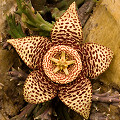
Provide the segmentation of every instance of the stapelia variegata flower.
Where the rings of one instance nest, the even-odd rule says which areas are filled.
[[[62,16],[55,24],[52,30],[51,35],[51,39],[49,39],[44,37],[36,36],[14,39],[6,41],[11,44],[15,48],[19,55],[29,68],[34,69],[28,76],[25,83],[24,88],[24,99],[28,102],[38,104],[50,100],[58,95],[58,96],[62,102],[85,118],[88,119],[90,111],[91,104],[92,98],[92,87],[89,78],[93,79],[99,75],[103,72],[108,68],[113,56],[112,50],[101,45],[98,45],[94,43],[88,43],[82,44],[83,39],[82,30],[76,9],[75,2],[70,5],[70,6],[66,12]]]

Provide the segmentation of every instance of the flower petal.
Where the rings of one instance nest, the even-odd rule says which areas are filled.
[[[81,77],[79,77],[74,81],[70,83],[65,85],[60,88],[60,93],[59,91],[58,95],[62,102],[66,104],[69,107],[81,115],[86,119],[88,119],[90,111],[91,104],[92,98],[92,88],[90,80],[85,77],[79,76]]]
[[[44,55],[51,46],[51,42],[46,38],[38,36],[30,36],[32,37],[27,37],[15,39],[11,39],[6,42],[10,43],[14,47],[22,59],[27,65],[29,67],[32,69],[35,69],[39,67],[37,66],[41,66],[42,62],[41,64]]]
[[[56,96],[57,94],[57,87],[54,83],[49,80],[48,79],[44,74],[44,73],[38,70],[31,72],[28,76],[25,83],[24,88],[24,98],[27,102],[36,104],[44,102],[50,100]]]
[[[83,56],[82,61],[83,69],[84,67],[83,71],[86,75],[87,76],[93,79],[94,78],[98,76],[102,73],[108,68],[111,61],[113,57],[113,52],[108,48],[101,45],[98,45],[94,43],[85,43],[87,44],[83,44],[82,46],[82,50]]]
[[[82,29],[78,16],[76,9],[76,7],[75,2],[73,2],[68,9],[56,23],[52,30],[51,37],[53,43],[59,44],[70,45],[70,46],[73,45],[75,46],[76,44],[76,46],[82,42],[83,38]]]

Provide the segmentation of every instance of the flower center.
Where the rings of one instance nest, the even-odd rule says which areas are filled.
[[[69,65],[73,64],[74,62],[75,64],[75,60],[73,60],[67,61],[65,58],[65,51],[62,51],[61,58],[60,59],[52,58],[51,57],[51,61],[52,61],[57,64],[56,65],[57,67],[52,71],[55,73],[59,71],[59,70],[63,70],[66,75],[69,75],[68,69],[67,69]]]
[[[81,72],[82,68],[82,63],[80,57],[80,56],[77,51],[70,47],[63,45],[57,45],[59,46],[55,46],[51,47],[45,55],[43,59],[43,68],[45,73],[52,81],[57,83],[64,84],[68,83],[74,80],[78,75]]]

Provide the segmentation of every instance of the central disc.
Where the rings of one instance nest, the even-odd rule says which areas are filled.
[[[74,80],[78,75],[81,72],[82,68],[82,63],[79,55],[77,51],[70,47],[63,45],[58,45],[60,46],[55,46],[50,48],[50,49],[45,55],[43,59],[43,68],[45,73],[52,81],[57,83],[64,84],[68,83]]]

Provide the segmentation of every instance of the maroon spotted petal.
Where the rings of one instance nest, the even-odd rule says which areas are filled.
[[[52,82],[45,77],[44,73],[38,70],[31,72],[27,78],[24,86],[24,98],[27,102],[36,104],[45,102],[46,101],[50,100],[56,96],[57,94],[57,86]]]
[[[87,76],[93,79],[98,76],[102,73],[108,68],[111,61],[113,57],[113,52],[108,48],[101,45],[98,45],[94,43],[85,43],[87,44],[83,44],[82,47],[83,58],[82,59],[83,71],[86,75]]]
[[[73,110],[81,115],[86,119],[88,119],[90,112],[91,103],[92,99],[92,88],[90,80],[85,77],[79,76],[81,77],[79,77],[74,81],[61,87],[60,89],[60,93],[59,91],[58,95],[61,101]]]
[[[26,65],[32,69],[38,69],[36,68],[41,67],[42,61],[44,55],[51,46],[51,43],[48,39],[48,38],[37,36],[30,36],[32,37],[27,37],[15,39],[11,39],[6,42],[10,43],[14,47],[19,55],[26,64]]]
[[[70,6],[69,8],[62,16],[55,24],[55,25],[52,30],[51,37],[53,43],[60,44],[68,45],[72,47],[72,46],[76,46],[80,44],[82,41],[83,40],[82,29],[78,16],[76,9],[76,6],[74,1]]]

